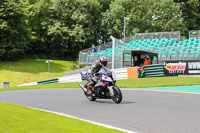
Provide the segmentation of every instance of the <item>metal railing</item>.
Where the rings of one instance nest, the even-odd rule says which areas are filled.
[[[122,62],[122,52],[124,48],[124,44],[121,40],[115,39],[114,40],[115,46],[114,50],[112,46],[112,42],[106,43],[102,45],[99,45],[98,47],[98,51],[94,53],[95,52],[90,52],[90,51],[91,47],[90,49],[83,50],[79,52],[79,64],[87,65],[91,65],[102,56],[106,56],[108,60],[108,68],[112,68],[112,67],[114,64],[114,68],[121,68],[123,63]],[[113,65],[112,66],[113,55],[112,57],[113,53],[114,53],[114,61]],[[88,50],[89,52],[87,52]]]
[[[200,39],[200,30],[193,30],[189,31],[189,38],[195,38]]]
[[[135,40],[139,40],[150,39],[159,39],[168,38],[166,39],[174,38],[178,38],[179,41],[180,39],[180,31],[175,31],[171,32],[160,32],[146,33],[139,33],[135,34]]]

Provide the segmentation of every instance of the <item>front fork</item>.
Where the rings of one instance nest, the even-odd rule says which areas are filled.
[[[110,88],[108,88],[110,92],[110,96],[114,96],[114,92],[113,87],[117,86],[114,84],[110,86],[108,87]]]

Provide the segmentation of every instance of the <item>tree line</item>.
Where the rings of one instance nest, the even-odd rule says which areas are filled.
[[[184,36],[190,30],[200,29],[200,4],[199,0],[123,0],[0,0],[0,61],[22,58],[25,56],[42,54],[48,57],[56,57],[60,58],[70,56],[75,58],[78,54],[79,50],[90,47],[93,44],[98,45],[110,41],[110,37],[111,35],[117,38],[123,38],[122,30],[123,32],[124,17],[128,17],[130,18],[126,23],[126,37],[136,33],[151,32],[174,31],[180,31]]]

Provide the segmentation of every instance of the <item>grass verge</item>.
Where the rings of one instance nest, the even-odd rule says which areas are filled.
[[[146,78],[134,79],[118,80],[117,82],[117,86],[121,88],[141,88],[158,87],[175,86],[185,86],[196,85],[200,85],[200,78],[198,77],[160,77],[158,78]],[[56,88],[79,88],[78,83],[76,82],[72,83],[60,83],[44,84],[32,86],[20,87],[15,87],[0,89],[0,91],[20,90],[33,89],[39,89]]]
[[[158,87],[175,86],[185,86],[196,85],[200,85],[200,78],[198,77],[156,77],[152,78],[145,78],[135,79],[119,80],[117,83],[117,85],[121,88],[143,88],[154,87]]]
[[[91,133],[120,133],[120,131],[106,128],[104,127],[95,125],[90,123],[75,119],[58,115],[55,114],[42,111],[31,109],[24,106],[0,102],[0,132],[3,133],[55,133],[86,133],[84,132]]]
[[[10,86],[13,87],[20,84],[24,84],[27,82],[33,82],[37,81],[46,80],[49,78],[48,68],[48,64],[46,63],[46,59],[23,59],[21,60],[9,62],[0,62],[0,83],[5,82],[10,82]],[[78,68],[78,64],[74,61],[55,60],[51,60],[53,61],[50,65],[50,79],[53,78],[62,77],[64,74],[64,72],[70,71],[74,70]]]

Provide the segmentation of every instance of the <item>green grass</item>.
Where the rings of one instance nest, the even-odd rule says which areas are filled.
[[[47,80],[49,78],[48,75],[48,64],[46,63],[46,59],[24,59],[22,60],[21,60],[13,62],[0,62],[0,84],[3,82],[10,82],[10,86],[12,87],[21,84],[25,84],[28,78],[29,80],[30,78],[29,82],[39,81],[43,80]],[[51,69],[50,78],[64,77],[64,72],[69,71],[71,71],[77,68],[78,66],[76,62],[74,61],[54,60],[53,61],[50,66],[51,66]]]
[[[200,85],[200,78],[198,77],[156,77],[152,78],[143,78],[135,79],[119,80],[117,83],[117,85],[121,88],[141,88],[154,87],[158,87],[175,86],[183,86],[196,85]]]
[[[46,112],[28,108],[24,106],[11,104],[2,102],[0,102],[0,132],[3,133],[86,133],[84,132],[91,133],[118,133],[121,131],[106,128],[101,126],[99,126],[86,122],[71,118],[58,115],[52,113],[48,113]]]
[[[117,86],[121,88],[140,88],[157,87],[176,86],[183,86],[196,85],[200,85],[200,78],[198,77],[160,77],[158,78],[146,78],[134,79],[118,80],[117,82]],[[72,83],[60,83],[44,84],[31,86],[21,87],[2,88],[0,90],[1,91],[21,90],[32,89],[40,89],[57,88],[79,88],[78,83],[76,82]],[[85,83],[84,81],[83,83]]]

